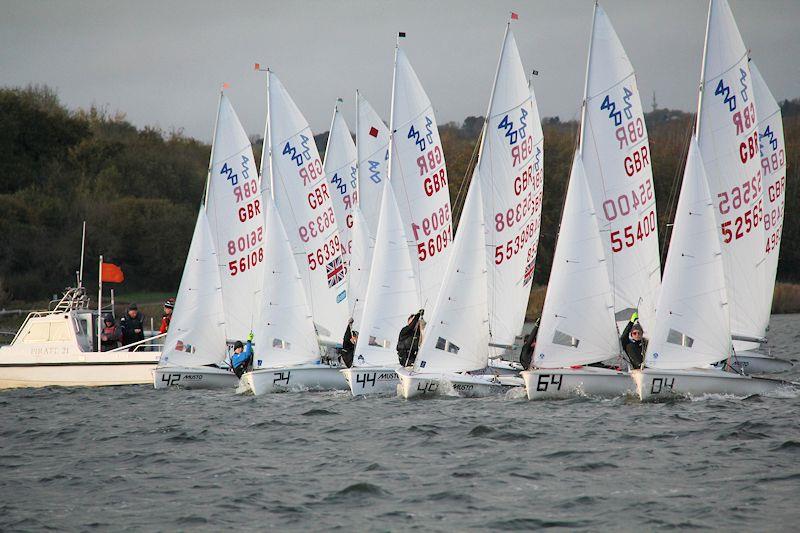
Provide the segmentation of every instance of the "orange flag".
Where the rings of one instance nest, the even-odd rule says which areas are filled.
[[[124,276],[123,272],[120,267],[116,265],[111,263],[107,263],[103,262],[102,265],[101,278],[102,282],[120,283],[124,281]]]

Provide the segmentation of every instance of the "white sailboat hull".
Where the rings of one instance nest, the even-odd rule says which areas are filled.
[[[639,396],[642,401],[654,401],[665,400],[679,396],[697,397],[707,394],[722,394],[738,396],[747,396],[765,393],[792,385],[788,382],[775,379],[755,377],[736,374],[715,369],[662,370],[646,368],[641,370],[635,370],[631,372]]]
[[[176,387],[188,389],[234,389],[238,384],[239,380],[235,374],[230,370],[214,367],[188,367],[167,366],[155,368],[152,372],[154,389],[165,389],[171,387]]]
[[[59,386],[71,387],[76,386],[103,386],[145,384],[152,383],[152,370],[157,366],[160,352],[104,352],[102,353],[82,353],[64,357],[52,357],[46,362],[38,362],[33,359],[26,361],[0,361],[0,389],[5,388]]]
[[[267,368],[262,368],[244,373],[237,389],[237,393],[251,392],[256,395],[283,392],[318,391],[329,390],[348,390],[348,384],[341,372],[341,368],[320,364],[307,364],[302,365]]]
[[[577,396],[602,397],[615,397],[634,392],[636,387],[627,372],[604,368],[594,367],[581,367],[577,368],[541,369],[524,371],[520,374],[524,378],[528,400],[541,400],[564,399]]]
[[[793,362],[775,357],[770,355],[752,351],[746,351],[737,354],[731,361],[731,367],[746,374],[769,374],[786,372],[792,368],[794,364]],[[715,366],[722,368],[726,361],[722,361]]]
[[[354,367],[341,370],[340,371],[347,381],[350,389],[353,396],[380,395],[396,395],[399,382],[399,378],[397,372],[397,367],[381,366],[373,367]]]
[[[512,383],[505,380],[501,381],[491,376],[479,376],[456,373],[435,373],[415,372],[402,368],[397,370],[400,383],[397,389],[397,395],[407,399],[413,398],[439,396],[482,397],[498,394],[514,386],[521,386],[519,382]]]

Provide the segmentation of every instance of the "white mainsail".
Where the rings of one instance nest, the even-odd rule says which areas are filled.
[[[392,98],[390,157],[390,182],[395,189],[395,193],[404,223],[422,307],[431,307],[435,303],[448,261],[453,235],[449,189],[444,154],[432,105],[403,50],[397,45],[395,52],[395,63]]]
[[[764,211],[763,222],[765,234],[765,243],[764,250],[766,255],[764,299],[762,320],[765,328],[769,321],[778,263],[783,223],[786,194],[786,158],[783,126],[780,108],[755,64],[751,60],[750,67],[753,83],[753,95],[759,116],[758,129],[760,143],[763,198]]]
[[[346,122],[338,108],[338,102],[335,107],[326,148],[323,168],[328,184],[338,225],[340,237],[343,247],[343,254],[345,262],[349,262],[351,251],[351,230],[353,223],[352,212],[357,200],[357,158],[356,147]]]
[[[646,330],[653,323],[660,282],[660,266],[655,195],[650,148],[634,70],[606,14],[600,6],[596,4],[587,70],[580,143],[583,161],[604,244],[609,274],[614,290],[614,307],[618,320],[626,320],[636,308]]]
[[[357,92],[357,109],[356,136],[358,159],[358,203],[367,222],[370,235],[374,235],[377,229],[380,214],[379,209],[382,199],[383,184],[387,181],[388,172],[390,131],[363,95]]]
[[[651,331],[645,362],[648,367],[667,369],[682,369],[701,366],[719,361],[729,355],[731,342],[729,315],[722,255],[715,217],[714,201],[707,185],[703,162],[696,140],[693,136],[690,146],[669,249],[655,324]]]
[[[764,259],[763,189],[760,163],[757,110],[753,96],[753,82],[748,64],[747,51],[726,0],[710,0],[696,134],[716,212],[718,234],[720,238],[730,305],[730,328],[733,335],[760,338],[765,335],[765,300],[764,296],[767,265]]]
[[[348,316],[345,265],[342,255],[343,248],[330,191],[311,129],[296,105],[275,74],[268,71],[268,122],[269,164],[272,194],[291,243],[320,340],[340,343]]]
[[[249,333],[257,317],[258,297],[262,276],[261,271],[264,258],[264,243],[263,210],[257,171],[250,141],[227,97],[223,93],[220,97],[207,184],[206,207],[209,224],[217,256],[225,313],[226,336],[230,340],[244,339]]]
[[[208,223],[205,207],[201,207],[197,219],[173,311],[173,317],[165,339],[159,366],[201,366],[221,361],[226,357],[225,317],[224,313],[217,257]]]
[[[363,315],[357,315],[359,335],[354,357],[355,366],[376,365],[398,365],[396,345],[400,330],[406,325],[408,316],[420,308],[412,264],[408,252],[407,243],[402,220],[392,187],[386,182],[380,210],[381,214],[378,226]]]
[[[538,110],[533,97],[533,86],[528,84],[513,33],[507,25],[491,96],[478,164],[483,194],[483,208],[487,236],[486,265],[494,265],[488,271],[489,306],[491,338],[493,344],[513,346],[516,335],[521,334],[531,288],[541,222],[544,162],[542,130]]]
[[[607,359],[618,353],[620,349],[612,301],[612,288],[609,281],[604,250],[596,214],[591,200],[580,154],[575,152],[560,229],[537,338],[534,365],[541,368],[554,368],[591,363]]]
[[[434,372],[459,372],[483,369],[487,367],[489,352],[488,344],[489,338],[487,272],[485,256],[485,240],[481,185],[481,179],[476,168],[467,196],[453,248],[433,313],[427,318],[428,324],[422,334],[422,341],[414,365],[415,371]]]
[[[295,260],[290,241],[273,200],[270,196],[265,194],[267,235],[267,256],[264,266],[264,276],[261,303],[261,317],[254,331],[256,354],[254,361],[255,368],[303,364],[318,361],[320,357],[319,346],[310,310],[306,300],[303,283]]]
[[[348,268],[348,297],[350,313],[349,317],[359,319],[362,315],[370,276],[370,272],[374,246],[374,241],[370,235],[368,224],[358,204],[352,210],[353,225],[351,234],[352,240],[352,251]]]

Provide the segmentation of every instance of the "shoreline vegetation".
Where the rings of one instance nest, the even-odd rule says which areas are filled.
[[[45,298],[74,283],[79,260],[81,222],[87,220],[85,283],[90,295],[96,294],[97,258],[102,253],[106,261],[122,266],[126,282],[115,286],[119,312],[130,300],[145,306],[147,316],[160,317],[162,300],[177,291],[206,178],[210,146],[175,129],[167,131],[151,127],[137,128],[120,112],[110,112],[107,107],[71,110],[61,104],[55,91],[47,86],[0,87],[0,154],[5,164],[0,183],[0,309],[46,309]],[[540,313],[549,276],[578,128],[576,120],[562,122],[559,117],[547,117],[542,120],[545,140],[545,183],[540,243],[527,319],[534,319]],[[787,162],[785,220],[772,313],[800,313],[800,98],[782,102]],[[645,116],[650,142],[658,209],[658,220],[663,266],[667,247],[694,115],[655,106]],[[453,206],[459,206],[458,192],[462,187],[483,123],[483,116],[469,116],[460,124],[452,122],[440,126]],[[0,315],[0,330],[7,331],[13,321],[8,313]],[[262,138],[253,137],[254,153],[260,158]],[[327,131],[314,137],[323,153]]]

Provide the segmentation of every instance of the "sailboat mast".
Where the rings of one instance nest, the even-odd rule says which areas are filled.
[[[713,5],[713,0],[709,0],[709,4],[705,37],[702,61],[701,72],[698,95],[698,101],[695,128],[695,134],[699,139],[701,116],[701,112],[704,88],[708,48],[708,42],[711,16],[711,12]]]
[[[583,98],[581,106],[581,111],[580,134],[578,151],[582,156],[583,150],[584,139],[585,133],[585,124],[587,107],[588,93],[588,87],[593,46],[597,12],[598,2],[595,1],[593,12],[592,28],[590,36],[590,42],[587,60]]]
[[[221,101],[223,94],[223,90],[220,90],[218,98],[218,108],[215,120],[212,136],[212,141],[205,189],[201,204],[204,209],[207,207],[207,200],[211,179],[211,175],[213,168],[213,158],[219,120],[221,108]]]
[[[356,147],[356,203],[360,208],[361,192],[361,178],[360,173],[361,151],[361,143],[359,137],[359,116],[360,112],[359,97],[359,90],[356,88],[356,117],[355,121]]]
[[[399,48],[399,33],[397,34],[393,69],[392,90],[390,104],[390,117],[389,132],[390,136],[389,141],[389,163],[387,171],[387,181],[391,181],[393,153],[395,117],[394,116],[395,97],[396,87],[397,65],[397,59]]]
[[[270,194],[274,200],[274,168],[273,153],[272,124],[271,126],[272,117],[270,101],[271,101],[270,94],[269,83],[271,71],[269,67],[266,69],[267,75],[267,81],[266,85],[267,89],[267,115],[266,132],[264,144],[262,148],[262,169],[263,167],[263,153],[266,149],[268,153],[269,173],[270,173],[269,180]],[[264,187],[262,182],[262,192]]]

